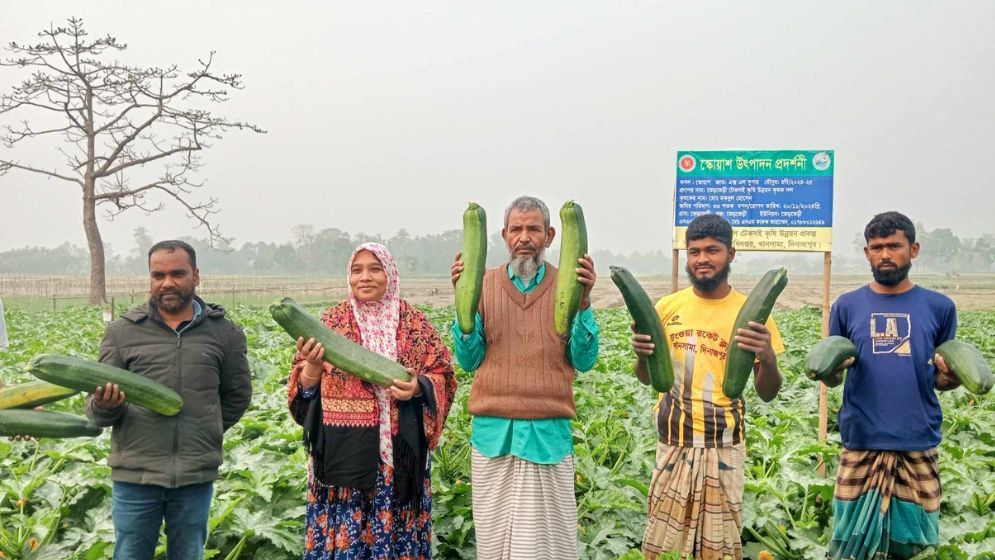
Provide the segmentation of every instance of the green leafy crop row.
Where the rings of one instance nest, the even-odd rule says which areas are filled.
[[[764,404],[747,388],[747,461],[743,540],[748,557],[766,549],[779,559],[823,559],[830,531],[833,478],[840,446],[834,423],[841,392],[830,391],[829,440],[817,442],[818,389],[802,372],[806,350],[819,339],[820,311],[809,308],[774,313],[787,347],[779,362],[787,382],[776,400]],[[247,331],[256,392],[251,410],[225,437],[225,465],[216,488],[208,545],[211,559],[297,559],[302,552],[305,470],[300,428],[287,415],[285,385],[292,350],[289,338],[273,323],[264,309],[237,306],[231,314]],[[577,469],[578,532],[583,559],[636,558],[645,523],[645,503],[656,443],[652,390],[633,378],[627,314],[622,308],[596,312],[601,328],[601,353],[594,370],[578,375],[575,391],[578,417],[573,426]],[[107,434],[96,439],[0,443],[0,559],[110,559],[114,532],[110,517],[109,442]],[[940,559],[995,558],[995,445],[995,396],[976,398],[961,389],[939,396],[945,412],[940,458],[943,489]],[[470,416],[464,411],[472,376],[456,368],[461,384],[440,446],[433,456],[434,520],[438,558],[474,558],[469,447]],[[0,354],[0,376],[9,384],[29,380],[20,368],[37,353],[50,352],[95,358],[102,333],[98,310],[84,307],[51,312],[7,311],[12,348]],[[992,360],[995,355],[995,312],[962,313],[959,336],[975,344]],[[446,339],[453,316],[452,307],[424,309]],[[81,395],[50,407],[82,413]],[[819,476],[817,465],[824,459],[830,477]]]

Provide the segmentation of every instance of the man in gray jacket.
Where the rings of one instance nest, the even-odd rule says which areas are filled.
[[[152,560],[163,520],[165,524],[168,560],[199,560],[203,557],[213,487],[222,459],[222,433],[238,421],[249,405],[252,391],[245,336],[241,328],[226,318],[224,308],[203,302],[194,292],[200,280],[194,248],[181,241],[162,241],[149,249],[150,301],[132,309],[108,326],[100,350],[100,361],[142,375],[177,391],[183,399],[183,409],[177,416],[167,417],[128,402],[126,393],[116,385],[99,386],[87,401],[86,415],[98,426],[112,426],[110,463],[113,483],[113,518],[116,537],[114,560]]]

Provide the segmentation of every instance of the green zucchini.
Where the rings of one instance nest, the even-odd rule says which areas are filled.
[[[857,350],[853,343],[845,337],[834,335],[823,339],[812,348],[807,355],[806,372],[810,379],[821,381],[825,379],[845,361],[850,358],[856,358],[858,354]]]
[[[635,323],[635,329],[637,333],[649,335],[654,345],[654,353],[644,357],[651,384],[656,391],[663,393],[669,392],[674,382],[674,373],[668,344],[657,312],[648,295],[632,274],[624,267],[610,266],[611,278],[621,292],[627,308]]]
[[[484,209],[471,201],[463,215],[463,238],[461,258],[464,267],[455,286],[455,301],[457,320],[461,332],[465,334],[473,333],[475,326],[475,316],[478,308],[486,265],[487,242],[486,223],[486,215]]]
[[[588,239],[583,211],[580,205],[569,199],[561,208],[560,213],[562,229],[562,236],[554,304],[554,325],[558,336],[568,337],[573,319],[578,310],[584,287],[578,280],[577,269],[579,265],[578,260],[588,253]]]
[[[79,391],[42,381],[36,381],[7,387],[0,389],[0,409],[9,409],[30,408],[67,398],[78,393]]]
[[[29,436],[37,438],[45,437],[54,438],[90,437],[101,435],[102,429],[89,423],[87,418],[61,412],[42,410],[12,410],[0,410],[0,436]]]
[[[755,353],[740,349],[734,338],[739,328],[748,329],[750,321],[765,324],[776,300],[787,283],[787,269],[783,268],[768,271],[751,292],[736,318],[730,335],[723,386],[723,393],[730,399],[739,399],[753,370]]]
[[[103,387],[108,383],[117,385],[125,394],[127,402],[167,416],[173,416],[179,413],[183,405],[182,397],[173,389],[139,374],[102,363],[75,357],[46,354],[37,355],[30,363],[26,370],[39,379],[65,387],[93,394],[96,387]]]
[[[995,378],[990,367],[981,352],[972,344],[958,340],[949,340],[937,347],[936,351],[943,359],[947,366],[969,392],[978,395],[987,394],[995,384]]]
[[[342,370],[363,380],[386,387],[392,386],[395,378],[406,382],[410,380],[410,376],[404,367],[396,362],[367,349],[332,330],[297,304],[293,299],[285,297],[274,301],[269,307],[269,311],[276,322],[296,341],[298,337],[303,337],[305,341],[312,338],[324,346],[323,360]]]

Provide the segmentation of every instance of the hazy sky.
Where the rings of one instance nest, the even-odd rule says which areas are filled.
[[[498,231],[504,206],[519,193],[541,196],[554,210],[569,197],[585,208],[591,246],[625,252],[670,247],[677,149],[835,149],[835,240],[848,249],[855,234],[878,210],[899,209],[930,228],[949,227],[966,238],[995,231],[995,1],[688,2],[528,1],[488,2],[37,2],[4,0],[0,17],[0,43],[37,41],[36,32],[73,15],[83,17],[91,35],[111,34],[130,46],[121,57],[132,64],[191,67],[213,49],[218,71],[243,73],[246,87],[218,110],[224,115],[252,121],[270,132],[266,135],[232,132],[204,155],[208,190],[221,199],[220,226],[235,242],[291,240],[291,227],[303,223],[390,236],[402,227],[417,235],[461,227],[461,213],[469,199],[481,203],[490,213],[489,231]],[[84,246],[79,188],[13,171],[0,179],[0,249],[71,242]],[[118,253],[132,250],[132,229],[143,224],[156,238],[201,235],[174,205],[151,217],[135,211],[101,227],[106,239]],[[14,151],[20,161],[55,154],[55,144],[38,144]],[[0,92],[22,78],[21,71],[1,68]]]

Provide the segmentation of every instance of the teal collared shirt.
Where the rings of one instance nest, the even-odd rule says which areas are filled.
[[[555,464],[573,452],[570,418],[556,418],[531,420],[484,416],[474,416],[471,440],[472,447],[488,458],[512,455],[538,464]],[[570,360],[575,369],[583,372],[591,369],[596,361],[598,353],[598,326],[591,308],[578,311],[572,324],[569,345]],[[482,318],[478,312],[475,317],[475,327],[472,333],[464,335],[454,320],[452,330],[456,358],[463,369],[469,372],[475,371],[484,359],[486,348]],[[528,285],[514,274],[509,264],[508,274],[516,288],[525,293],[534,290],[544,278],[546,268],[544,263]]]

